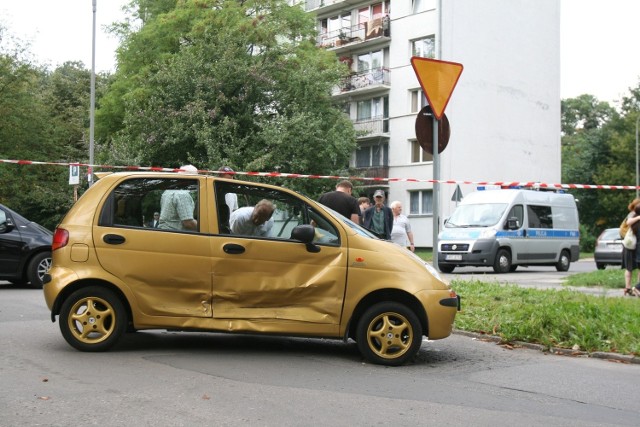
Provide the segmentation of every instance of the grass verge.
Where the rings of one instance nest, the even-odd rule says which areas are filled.
[[[455,327],[462,330],[498,336],[505,342],[518,341],[541,344],[547,347],[572,348],[590,352],[613,352],[630,355],[640,355],[640,298],[610,298],[594,296],[570,290],[544,290],[520,288],[514,285],[504,285],[473,281],[453,280],[451,284],[452,288],[462,296],[462,310],[456,318]]]
[[[617,269],[609,269],[601,270],[585,273],[577,273],[569,276],[565,279],[564,284],[569,286],[580,287],[601,287],[611,289],[619,288],[621,293],[624,286],[624,270],[615,268]],[[638,281],[640,281],[640,277],[638,277]]]

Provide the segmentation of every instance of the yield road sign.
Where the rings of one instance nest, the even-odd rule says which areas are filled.
[[[412,65],[431,108],[436,119],[440,120],[448,103],[454,89],[462,72],[463,68],[463,64],[414,56],[410,59]]]

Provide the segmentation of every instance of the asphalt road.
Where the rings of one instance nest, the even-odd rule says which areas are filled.
[[[635,404],[640,378],[640,366],[595,359],[549,355],[530,349],[512,349],[458,334],[441,341],[424,342],[416,360],[408,366],[389,368],[364,363],[354,343],[307,339],[157,331],[128,334],[120,345],[108,353],[79,353],[64,342],[57,323],[51,323],[41,292],[0,284],[0,426],[82,426],[93,425],[125,426],[208,426],[212,425],[309,426],[435,425],[446,426],[638,426],[640,406]]]

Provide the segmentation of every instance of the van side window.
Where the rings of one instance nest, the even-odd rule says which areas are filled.
[[[183,222],[190,220],[197,224],[198,208],[198,181],[193,179],[168,179],[146,178],[135,178],[124,181],[112,191],[103,208],[100,216],[99,225],[104,226],[146,228],[153,230],[197,231],[197,227],[193,229],[183,226]],[[160,213],[160,224],[155,229],[153,220],[155,211]]]
[[[553,223],[552,216],[551,207],[547,206],[532,205],[528,205],[527,209],[528,217],[528,228],[546,228],[550,229],[553,228]]]
[[[518,228],[522,227],[524,223],[524,210],[522,205],[516,205],[511,208],[511,209],[507,217],[507,220],[513,218],[517,218],[518,224]],[[507,224],[505,222],[505,229],[507,228]]]

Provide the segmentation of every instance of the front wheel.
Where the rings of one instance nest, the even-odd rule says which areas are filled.
[[[62,305],[59,320],[62,335],[69,344],[78,350],[92,352],[106,351],[117,343],[127,328],[127,317],[123,303],[112,291],[98,287],[88,287],[77,290],[69,296]]]
[[[364,357],[373,363],[390,366],[399,366],[413,359],[419,350],[422,342],[422,327],[415,313],[405,305],[394,302],[382,302],[374,305],[368,309],[358,321],[356,333],[356,339],[359,350]]]
[[[499,249],[496,256],[493,267],[495,273],[506,273],[510,271],[511,267],[511,255],[509,251],[505,249]]]
[[[559,261],[556,264],[556,270],[561,272],[565,272],[569,270],[570,265],[571,261],[569,254],[566,250],[563,250],[560,255]]]
[[[455,267],[455,265],[443,264],[438,264],[438,266],[439,270],[443,273],[450,273],[454,271]]]
[[[606,264],[602,263],[596,263],[596,266],[598,270],[604,270],[606,268]]]

